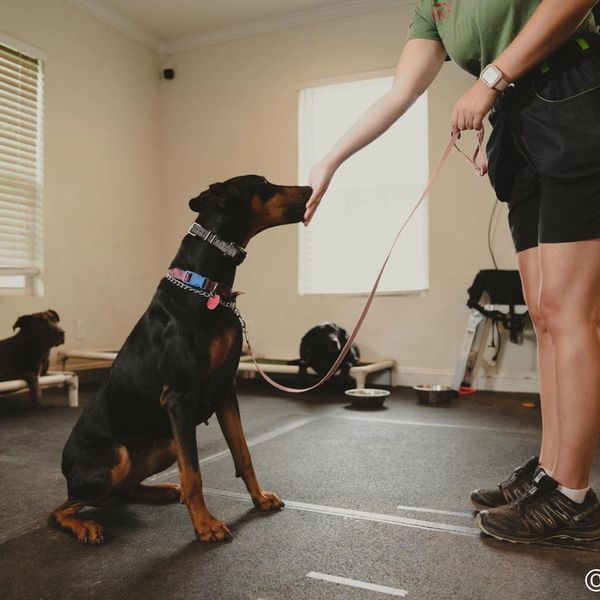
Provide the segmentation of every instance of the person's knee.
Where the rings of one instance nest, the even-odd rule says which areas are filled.
[[[577,329],[581,328],[596,327],[599,319],[599,314],[597,302],[585,307],[585,303],[576,302],[561,295],[542,290],[539,301],[538,311],[540,320],[553,338],[563,335],[568,335],[573,333]]]
[[[537,304],[532,306],[528,306],[529,316],[531,320],[537,336],[548,333],[548,328],[545,321],[539,304]]]

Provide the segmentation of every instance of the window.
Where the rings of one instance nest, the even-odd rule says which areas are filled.
[[[42,203],[43,181],[43,85],[42,64],[38,52],[2,35],[0,39],[0,289],[28,291],[42,296]]]
[[[338,170],[316,216],[308,228],[301,226],[299,252],[299,294],[364,294],[370,291],[377,273],[397,231],[414,206],[428,179],[428,157],[427,102],[425,94],[393,127],[374,143],[350,159]],[[335,142],[368,107],[391,88],[393,77],[378,77],[364,80],[301,89],[299,111],[299,175],[302,182],[307,180],[311,166],[323,157]],[[399,240],[380,285],[380,291],[390,293],[408,293],[428,289],[428,208],[425,200]]]

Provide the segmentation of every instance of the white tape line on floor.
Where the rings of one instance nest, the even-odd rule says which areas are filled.
[[[249,448],[271,440],[305,425],[315,420],[315,417],[308,417],[299,419],[264,434],[258,436],[247,441],[247,445]],[[155,475],[147,479],[148,482],[154,482],[163,480],[172,476],[178,472],[178,467],[171,467],[171,468]],[[230,450],[224,450],[198,460],[200,465],[209,463],[219,459],[225,456],[230,456]]]
[[[409,426],[428,427],[458,429],[494,432],[509,434],[526,434],[530,435],[535,432],[535,429],[514,429],[473,425],[464,425],[452,423],[444,423],[428,421],[426,422],[386,418],[366,417],[346,415],[327,415],[328,417],[337,419],[348,420],[352,420],[364,422],[382,423]]]
[[[431,521],[420,520],[397,516],[321,505],[292,501],[283,499],[287,508],[301,511],[318,513],[327,515],[375,522],[425,530],[449,533],[466,536],[479,537],[480,533],[479,529],[472,527],[466,527]],[[251,503],[251,500],[247,494],[209,488],[204,488],[204,495],[223,497]]]
[[[444,510],[424,508],[409,506],[400,505],[396,507],[399,511],[400,510],[411,512],[422,512],[426,513],[437,514],[467,518],[473,518],[473,514],[470,512],[446,511]]]
[[[378,592],[392,596],[405,597],[408,593],[408,591],[404,590],[361,581],[315,572],[309,572],[306,577],[324,581],[348,586]]]

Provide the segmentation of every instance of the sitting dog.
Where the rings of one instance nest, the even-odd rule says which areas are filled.
[[[334,323],[328,322],[314,327],[307,332],[303,337],[300,345],[299,376],[301,380],[305,380],[308,367],[310,367],[321,376],[325,375],[333,365],[343,347],[348,340],[348,336],[345,330]],[[357,345],[353,344],[348,351],[340,367],[340,375],[345,379],[349,379],[349,369],[358,363],[360,355]]]
[[[28,383],[31,400],[38,407],[41,399],[41,390],[38,377],[47,373],[51,348],[63,344],[65,340],[65,332],[58,324],[60,319],[58,313],[52,309],[47,311],[19,317],[12,328],[20,330],[17,334],[0,342],[0,381],[23,379]]]
[[[263,177],[248,175],[212,185],[189,204],[198,217],[183,240],[166,276],[161,280],[148,308],[127,338],[101,388],[83,410],[63,450],[62,471],[67,480],[68,500],[50,514],[50,522],[73,533],[81,543],[98,544],[104,540],[100,524],[75,516],[85,506],[101,503],[112,496],[182,502],[187,506],[197,538],[204,542],[219,542],[232,539],[227,526],[210,513],[203,498],[195,429],[215,413],[232,455],[237,476],[242,478],[256,507],[265,511],[279,510],[285,505],[275,493],[263,490],[256,477],[242,428],[234,382],[242,346],[242,332],[240,322],[234,310],[236,293],[232,289],[236,268],[245,257],[245,247],[253,236],[270,227],[301,221],[312,190],[308,187],[273,185]],[[177,461],[182,487],[172,484],[148,485],[141,482],[148,477],[166,469]]]

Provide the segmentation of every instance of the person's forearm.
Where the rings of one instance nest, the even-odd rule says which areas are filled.
[[[411,40],[406,44],[399,61],[393,86],[391,90],[371,106],[333,147],[322,161],[333,170],[337,169],[346,159],[375,140],[394,124],[429,86],[441,68],[446,53],[441,43],[429,40]]]
[[[505,79],[510,82],[517,80],[524,75],[560,46],[576,31],[598,0],[543,0],[526,25],[519,34],[507,48],[493,63],[505,74]]]
[[[333,168],[336,169],[348,158],[375,140],[391,127],[409,108],[418,98],[402,90],[392,89],[369,108],[335,145],[323,160]]]

